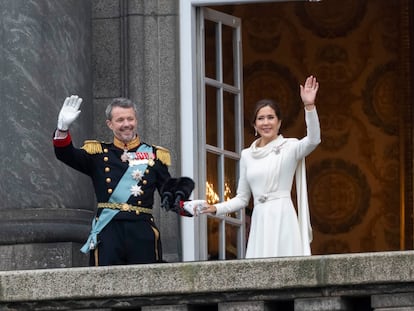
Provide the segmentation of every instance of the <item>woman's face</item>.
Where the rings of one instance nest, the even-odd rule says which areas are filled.
[[[278,119],[274,110],[269,106],[263,106],[258,112],[255,121],[255,128],[257,132],[261,137],[261,144],[264,145],[273,140],[277,138],[281,124],[281,120]]]

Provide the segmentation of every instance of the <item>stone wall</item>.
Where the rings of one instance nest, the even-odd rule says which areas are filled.
[[[143,141],[170,149],[172,157],[171,174],[179,174],[179,120],[177,47],[176,46],[178,1],[146,0],[64,0],[60,1],[38,0],[5,0],[0,2],[1,23],[0,34],[2,49],[0,56],[1,73],[0,84],[2,102],[0,150],[1,167],[0,176],[0,192],[2,199],[0,206],[0,270],[9,270],[85,266],[88,258],[78,250],[86,240],[95,208],[95,199],[91,183],[88,178],[57,161],[53,153],[52,136],[56,125],[58,113],[66,96],[77,93],[84,99],[81,108],[82,113],[71,129],[74,144],[80,147],[85,139],[109,140],[113,138],[104,121],[104,109],[113,97],[128,96],[137,103],[139,108],[139,132]],[[169,261],[179,261],[181,256],[179,220],[177,215],[160,211],[157,197],[154,213],[161,234],[165,259]]]
[[[101,1],[93,0],[93,84],[94,132],[95,138],[106,140],[112,139],[112,135],[105,123],[104,109],[113,97],[130,97],[138,106],[138,129],[141,139],[150,144],[160,145],[169,149],[171,153],[172,163],[170,173],[176,177],[180,171],[180,152],[178,82],[178,1],[152,0],[107,0]],[[181,254],[179,220],[177,215],[158,209],[160,201],[156,200],[154,211],[156,222],[160,229],[164,256],[167,261],[179,261]]]
[[[75,251],[87,236],[94,207],[94,199],[89,180],[85,177],[60,163],[55,159],[52,143],[52,136],[56,126],[58,113],[66,96],[77,93],[84,98],[86,103],[91,102],[92,95],[91,70],[91,2],[82,0],[48,1],[5,0],[0,2],[1,23],[0,30],[1,51],[0,56],[1,74],[0,78],[1,106],[0,127],[1,131],[0,142],[0,194],[2,198],[0,205],[0,270],[64,267],[83,265],[86,257]],[[74,139],[81,141],[92,133],[92,124],[93,110],[91,105],[85,104],[82,108],[82,114],[72,132]]]

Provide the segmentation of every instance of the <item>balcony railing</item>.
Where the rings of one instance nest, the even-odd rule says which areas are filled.
[[[327,310],[354,310],[399,311],[414,310],[414,251],[402,251],[400,252],[387,252],[300,257],[245,260],[169,263],[144,265],[74,268],[15,271],[0,271],[0,310],[172,310],[280,310],[284,311]]]

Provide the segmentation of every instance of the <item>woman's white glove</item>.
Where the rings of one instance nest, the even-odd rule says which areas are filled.
[[[79,108],[82,102],[82,98],[81,98],[76,95],[72,95],[72,96],[66,98],[61,109],[59,113],[57,126],[58,130],[63,131],[68,131],[68,130],[70,126],[76,119],[79,115],[81,111],[80,112]]]
[[[199,215],[202,210],[206,208],[206,200],[192,200],[188,201],[185,201],[184,204],[184,209],[192,215],[195,216]]]

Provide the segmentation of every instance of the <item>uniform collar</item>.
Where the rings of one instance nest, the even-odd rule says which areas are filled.
[[[141,144],[139,136],[135,136],[137,137],[133,139],[133,140],[127,143],[126,144],[115,137],[114,138],[114,145],[119,148],[125,150],[129,150],[137,147]]]

